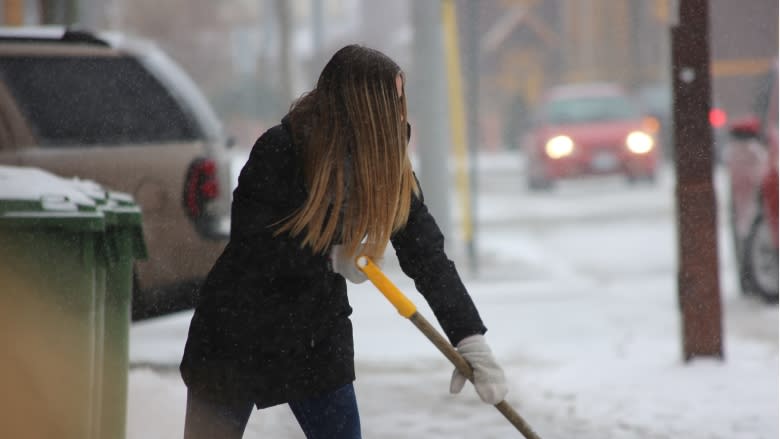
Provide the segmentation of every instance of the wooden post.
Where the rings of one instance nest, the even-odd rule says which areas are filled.
[[[4,24],[11,26],[20,26],[24,24],[24,5],[23,0],[5,0],[3,3],[3,10]]]
[[[679,265],[678,270],[678,293],[682,324],[683,350],[685,362],[700,356],[723,357],[720,291],[718,268],[716,201],[712,180],[713,160],[713,138],[708,119],[711,93],[708,34],[708,0],[679,0],[679,24],[672,29],[672,69],[674,104],[674,126],[675,162],[677,181],[676,191],[678,218]]]

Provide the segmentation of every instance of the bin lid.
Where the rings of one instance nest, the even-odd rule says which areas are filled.
[[[91,180],[83,180],[76,177],[69,181],[72,187],[78,190],[91,199],[95,204],[98,210],[105,214],[108,226],[116,226],[129,227],[131,226],[142,227],[142,215],[140,207],[135,203],[134,199],[130,194],[106,189],[99,184]]]
[[[67,180],[45,171],[35,168],[7,166],[0,165],[0,227],[53,227],[86,231],[103,231],[105,227],[105,216],[99,209],[95,201]]]
[[[132,247],[130,256],[136,259],[145,259],[148,255],[143,234],[142,214],[140,208],[135,202],[133,197],[129,194],[105,189],[94,181],[75,178],[69,181],[71,185],[89,197],[97,205],[97,210],[103,213],[106,221],[107,239],[111,240],[118,238],[118,234],[129,234],[132,238]],[[110,257],[114,261],[118,255],[111,253]]]

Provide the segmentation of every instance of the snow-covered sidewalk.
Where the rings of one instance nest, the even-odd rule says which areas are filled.
[[[778,309],[739,294],[725,225],[720,231],[725,360],[701,359],[685,364],[682,359],[676,280],[676,241],[670,178],[663,179],[656,186],[630,188],[608,182],[590,186],[566,185],[549,194],[530,194],[509,185],[522,185],[522,178],[505,165],[484,177],[485,192],[481,194],[479,246],[481,267],[478,277],[463,270],[463,277],[489,329],[487,337],[511,382],[508,400],[543,438],[622,439],[642,438],[729,439],[773,439],[778,437]],[[498,438],[521,437],[495,409],[481,403],[469,387],[458,397],[447,394],[451,368],[422,334],[400,316],[371,285],[351,286],[358,377],[356,384],[365,438]],[[128,434],[129,439],[181,437],[186,391],[176,371],[191,314],[185,312],[136,325],[132,328]],[[245,438],[304,438],[287,407],[279,406],[252,414]],[[386,272],[432,322],[433,315],[391,258]],[[459,266],[466,267],[465,260],[456,254]],[[509,162],[498,157],[494,164]]]
[[[508,400],[544,438],[777,438],[778,401],[777,310],[736,297],[725,299],[726,361],[698,360],[685,366],[681,360],[677,314],[671,283],[646,280],[628,290],[617,285],[596,289],[571,284],[564,292],[559,285],[525,285],[509,282],[469,282],[490,331],[488,337],[505,368],[512,388]],[[429,438],[504,438],[516,434],[496,410],[481,404],[469,388],[456,398],[447,394],[450,367],[415,329],[400,317],[373,292],[362,289],[353,296],[358,368],[357,390],[366,438],[424,437]],[[131,372],[129,438],[177,437],[182,428],[185,391],[175,370],[136,368]],[[286,405],[253,414],[246,437],[302,438]],[[168,320],[171,326],[186,327],[187,313]],[[147,328],[136,328],[135,335],[155,326],[151,322]]]

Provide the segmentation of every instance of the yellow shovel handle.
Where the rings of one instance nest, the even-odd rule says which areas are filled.
[[[365,273],[368,278],[380,291],[395,307],[402,316],[408,319],[416,312],[416,306],[386,277],[379,267],[374,264],[367,256],[360,256],[357,260],[358,267]]]

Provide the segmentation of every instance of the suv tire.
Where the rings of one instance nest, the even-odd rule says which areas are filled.
[[[773,243],[770,230],[763,213],[760,210],[751,227],[750,232],[745,241],[743,253],[742,273],[744,273],[744,281],[748,290],[757,293],[766,301],[772,303],[778,303],[778,250]]]

